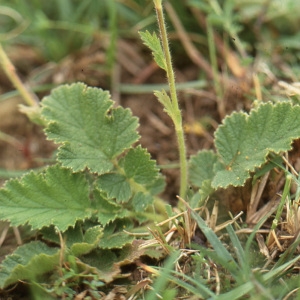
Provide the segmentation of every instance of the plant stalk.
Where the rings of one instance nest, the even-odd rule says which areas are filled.
[[[14,86],[19,92],[23,98],[26,103],[30,106],[34,106],[38,105],[38,103],[26,88],[20,79],[17,74],[14,66],[6,54],[0,42],[0,63],[5,73]]]
[[[165,23],[164,16],[162,8],[162,0],[154,0],[155,8],[160,32],[161,40],[165,58],[166,64],[166,70],[170,91],[170,95],[172,106],[173,112],[171,117],[174,124],[176,133],[179,151],[180,169],[180,197],[185,199],[187,188],[187,183],[188,173],[187,169],[186,148],[185,143],[184,132],[182,122],[182,117],[178,102],[177,94],[176,89],[175,77],[172,65],[171,57]]]

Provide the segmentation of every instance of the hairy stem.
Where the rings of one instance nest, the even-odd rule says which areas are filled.
[[[175,77],[172,65],[171,57],[168,40],[165,23],[162,7],[161,0],[154,0],[155,8],[157,16],[161,38],[166,64],[166,70],[170,92],[170,96],[172,104],[173,113],[172,114],[172,120],[174,124],[178,143],[180,164],[180,172],[181,170],[180,179],[180,197],[185,198],[187,189],[187,176],[188,178],[187,169],[186,148],[185,144],[184,133],[182,122],[182,117],[178,102],[177,94],[176,90]]]

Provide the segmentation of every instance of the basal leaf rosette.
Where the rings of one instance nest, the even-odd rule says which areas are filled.
[[[275,104],[270,103],[260,104],[257,108],[252,110],[249,115],[245,113],[236,112],[225,118],[223,124],[219,126],[215,134],[215,144],[219,158],[223,165],[222,169],[218,169],[212,180],[212,186],[215,188],[222,187],[224,188],[230,185],[237,186],[243,186],[252,171],[266,163],[268,154],[271,152],[278,154],[292,149],[292,141],[300,137],[300,106],[294,106],[288,102],[282,102]]]
[[[44,98],[42,102],[42,115],[48,124],[45,131],[48,138],[57,143],[62,144],[58,153],[58,159],[64,166],[72,168],[75,171],[80,171],[86,168],[99,174],[103,174],[111,171],[114,167],[114,159],[138,140],[139,136],[136,130],[138,125],[137,117],[133,117],[129,109],[125,109],[121,107],[115,108],[112,107],[113,103],[108,92],[97,88],[87,87],[83,82],[70,85],[63,85],[53,90],[50,96]]]
[[[56,165],[47,168],[45,172],[39,174],[32,172],[25,175],[20,179],[15,179],[8,181],[0,191],[0,219],[10,221],[12,225],[17,226],[28,223],[34,229],[39,229],[45,226],[54,225],[60,230],[64,231],[70,226],[74,226],[77,220],[82,220],[91,216],[92,214],[91,202],[89,198],[89,186],[83,174],[79,173],[72,173],[70,169]]]

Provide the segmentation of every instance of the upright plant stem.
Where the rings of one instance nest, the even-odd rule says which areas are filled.
[[[182,117],[178,102],[174,73],[171,60],[171,56],[168,41],[166,29],[162,7],[161,0],[154,0],[155,8],[160,31],[161,39],[162,44],[166,63],[166,70],[170,92],[170,96],[172,104],[173,113],[172,114],[172,120],[174,124],[178,143],[180,164],[180,197],[185,199],[187,188],[187,180],[188,174],[187,170],[186,149],[182,121]]]

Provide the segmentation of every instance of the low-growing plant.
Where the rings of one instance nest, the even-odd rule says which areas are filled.
[[[165,182],[156,163],[147,151],[138,144],[139,136],[137,132],[138,119],[131,114],[130,110],[114,106],[108,92],[98,88],[89,87],[81,82],[56,88],[41,101],[40,123],[44,124],[47,138],[58,144],[56,163],[39,172],[31,171],[20,178],[9,180],[0,191],[0,219],[9,221],[12,226],[30,225],[32,230],[31,241],[21,246],[3,260],[0,271],[0,288],[4,289],[20,281],[25,281],[32,285],[32,290],[54,298],[59,296],[70,299],[83,290],[89,295],[96,298],[97,290],[123,276],[121,268],[144,256],[159,259],[166,254],[160,249],[153,251],[145,241],[137,238],[139,232],[145,231],[150,226],[167,218],[166,213],[169,209],[158,195],[164,190]],[[292,141],[300,137],[300,107],[287,101],[278,103],[257,103],[249,113],[235,112],[225,118],[215,133],[215,151],[204,150],[187,159],[182,117],[179,105],[164,19],[161,0],[154,0],[160,31],[160,37],[147,31],[140,33],[143,41],[151,50],[156,63],[166,72],[171,94],[163,90],[154,92],[166,112],[172,119],[177,137],[180,163],[180,197],[189,201],[193,209],[219,188],[243,186],[248,179],[260,170],[269,169],[279,165],[276,157],[291,149]],[[235,250],[235,254],[230,253],[203,220],[188,205],[184,209],[191,215],[215,251],[201,247],[200,251],[227,270],[236,283],[236,288],[217,298],[236,299],[245,295],[256,295],[257,284],[264,284],[273,279],[272,283],[299,259],[289,257],[281,260],[266,274],[251,272],[247,257],[255,232],[249,238],[244,251],[232,227],[227,227],[228,234]],[[200,297],[215,299],[216,295],[209,287],[186,276],[181,277],[172,270],[172,260],[176,259],[176,252],[162,272],[165,280],[155,284],[148,298],[153,300],[167,284],[167,279]],[[165,299],[174,297],[176,293],[167,289],[164,294]],[[297,239],[290,247],[288,253],[292,254],[299,242]],[[173,253],[173,248],[168,245],[166,252]],[[189,184],[193,189],[187,193]],[[45,276],[50,276],[51,280],[45,280]]]

